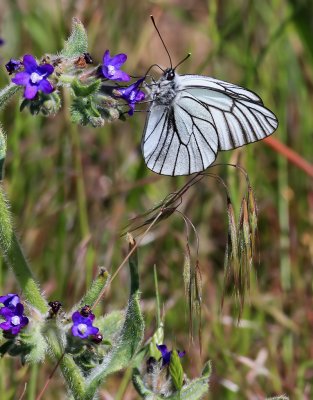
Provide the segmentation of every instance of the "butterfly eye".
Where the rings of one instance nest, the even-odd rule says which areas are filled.
[[[169,81],[173,80],[175,77],[175,73],[174,69],[169,68],[169,69],[166,70],[164,74],[165,78]]]

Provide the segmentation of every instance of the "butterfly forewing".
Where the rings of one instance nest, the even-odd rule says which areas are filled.
[[[142,141],[142,149],[145,161],[148,167],[155,172],[166,175],[187,175],[204,170],[214,162],[218,150],[228,150],[263,139],[273,133],[278,126],[278,122],[274,114],[263,106],[262,100],[254,93],[248,90],[230,83],[207,77],[194,75],[176,75],[177,90],[176,97],[168,104],[159,104],[155,100],[150,108]],[[161,97],[168,95],[165,88],[157,94]]]

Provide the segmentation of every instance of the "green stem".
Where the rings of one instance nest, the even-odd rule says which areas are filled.
[[[14,232],[12,225],[8,202],[3,189],[0,185],[0,219],[1,223],[0,228],[0,249],[2,252],[6,263],[12,268],[17,279],[22,289],[24,298],[34,307],[43,313],[47,312],[48,308],[45,300],[41,294],[39,287],[32,275],[30,268],[24,255],[19,242]]]
[[[71,355],[66,353],[63,347],[64,341],[64,337],[61,337],[55,328],[51,328],[46,331],[46,339],[53,354],[57,361],[57,363],[44,387],[37,398],[37,400],[41,399],[56,370],[59,365],[65,380],[75,400],[85,400],[85,380],[79,368],[74,361]]]
[[[38,381],[38,364],[32,364],[30,368],[30,376],[27,389],[27,400],[33,400],[35,397],[36,393],[36,389]]]
[[[156,310],[157,314],[156,316],[157,322],[157,326],[160,327],[161,323],[160,306],[160,301],[158,285],[158,281],[157,270],[156,265],[154,265],[154,279],[155,287],[156,305]]]

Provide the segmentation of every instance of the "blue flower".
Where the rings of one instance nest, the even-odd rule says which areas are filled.
[[[141,83],[144,81],[145,77],[141,78],[133,84],[125,88],[119,88],[114,90],[114,93],[116,97],[121,97],[125,100],[126,100],[130,108],[128,112],[129,116],[133,115],[136,103],[145,99],[145,93],[139,89]]]
[[[16,303],[16,307],[12,308],[6,307],[2,307],[0,310],[0,316],[4,317],[5,321],[1,323],[0,324],[0,328],[14,335],[17,335],[23,327],[27,325],[29,321],[27,317],[23,315],[24,310],[24,306],[20,303]]]
[[[168,351],[167,346],[164,344],[160,345],[156,345],[158,349],[161,353],[162,357],[162,368],[170,363],[172,351]],[[181,358],[185,355],[185,351],[177,351],[180,358]]]
[[[19,302],[20,304],[20,299],[18,295],[9,293],[9,294],[2,296],[0,296],[0,303],[4,304],[4,306],[10,309],[14,309]]]
[[[110,54],[109,50],[106,50],[103,57],[102,73],[107,79],[121,81],[129,81],[130,79],[129,75],[126,73],[120,70],[121,66],[124,64],[127,59],[127,55],[125,54],[118,54],[110,58]]]
[[[4,39],[0,37],[0,46],[4,45],[5,43]]]
[[[24,95],[25,98],[30,100],[34,98],[39,90],[47,94],[51,93],[54,89],[50,82],[46,78],[53,73],[54,69],[52,65],[46,64],[38,65],[35,59],[32,55],[25,55],[23,58],[24,71],[16,74],[12,81],[16,84],[25,86]]]
[[[5,64],[6,69],[9,74],[11,74],[20,68],[22,64],[21,63],[20,61],[15,59],[11,58],[7,64]]]
[[[72,317],[73,323],[72,330],[72,335],[76,337],[81,337],[79,338],[84,339],[91,335],[95,335],[99,332],[99,328],[93,326],[92,324],[95,317],[94,314],[90,313],[87,317],[83,316],[79,311],[77,311],[73,313]]]

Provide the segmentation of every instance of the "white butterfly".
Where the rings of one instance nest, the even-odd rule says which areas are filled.
[[[149,169],[159,174],[172,176],[187,175],[205,170],[214,162],[219,150],[230,150],[265,138],[273,133],[278,125],[277,118],[269,109],[265,108],[260,97],[246,89],[227,82],[204,76],[192,75],[178,75],[172,67],[164,71],[163,75],[153,86],[149,97],[152,101],[146,121],[142,142],[142,150],[145,162]]]

